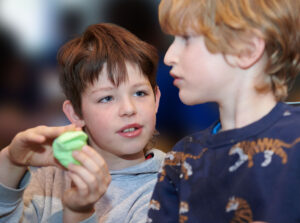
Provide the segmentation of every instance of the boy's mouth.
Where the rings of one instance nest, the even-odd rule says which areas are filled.
[[[140,135],[142,131],[142,126],[138,124],[132,124],[125,126],[118,131],[118,135],[119,134],[124,137],[131,138],[135,137]]]
[[[176,86],[178,85],[178,81],[182,79],[183,78],[181,78],[173,73],[170,72],[170,75],[174,78],[173,85]]]
[[[182,79],[182,77],[176,74],[172,71],[170,72],[170,76],[174,78],[175,80],[178,79]]]
[[[127,132],[132,132],[136,130],[138,128],[129,128],[122,131],[122,132],[126,133]]]
[[[179,77],[172,72],[170,72],[170,76],[174,78],[175,79]]]

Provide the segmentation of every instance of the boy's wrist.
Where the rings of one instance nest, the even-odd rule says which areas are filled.
[[[84,210],[79,211],[71,210],[70,208],[66,207],[64,209],[63,217],[63,221],[64,223],[75,222],[80,222],[91,217],[94,213],[95,211],[93,207],[84,209]]]
[[[8,167],[18,169],[22,169],[26,170],[27,169],[26,166],[21,166],[13,162],[10,157],[9,150],[9,146],[5,147],[1,152],[1,154],[0,159],[4,159],[3,160],[6,164]]]
[[[25,166],[20,166],[12,162],[10,158],[9,157],[9,148],[7,145],[0,153],[0,183],[4,184],[6,186],[13,188],[17,188],[18,185],[21,179],[27,170],[27,167]]]

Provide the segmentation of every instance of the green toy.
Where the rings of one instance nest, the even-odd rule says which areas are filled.
[[[72,155],[72,152],[76,150],[81,150],[82,147],[87,144],[87,140],[88,138],[87,134],[82,131],[70,131],[64,133],[55,139],[52,145],[53,149],[53,154],[56,159],[65,167],[67,168],[70,163],[80,165],[80,162],[74,159]]]

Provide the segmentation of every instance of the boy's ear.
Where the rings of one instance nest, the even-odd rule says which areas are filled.
[[[262,56],[263,56],[265,49],[265,43],[264,39],[256,35],[254,35],[248,39],[247,43],[245,43],[241,50],[239,54],[235,56],[236,62],[236,64],[239,68],[244,69],[250,68],[253,65],[258,61],[259,61]]]
[[[156,86],[155,89],[155,103],[156,113],[157,113],[159,105],[161,94],[160,90],[158,86]]]
[[[69,100],[65,100],[63,104],[63,111],[68,119],[71,123],[76,125],[78,127],[84,127],[85,125],[85,124],[84,120],[79,117],[76,113],[72,104]]]

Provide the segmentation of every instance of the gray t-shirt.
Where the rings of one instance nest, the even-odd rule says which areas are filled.
[[[56,167],[43,167],[41,168],[32,168],[23,178],[18,189],[7,188],[0,183],[0,223],[17,222],[31,223],[40,222],[51,222],[55,223],[62,222],[63,208],[61,199],[65,190],[70,187],[70,180],[66,176],[66,172]],[[154,154],[152,158],[134,166],[120,170],[110,172],[112,179],[107,191],[104,195],[95,205],[95,213],[89,218],[84,221],[84,223],[97,222],[113,223],[120,222],[128,223],[145,222],[147,218],[148,205],[157,179],[157,174],[161,167],[165,154],[159,150],[155,149],[148,151]]]

